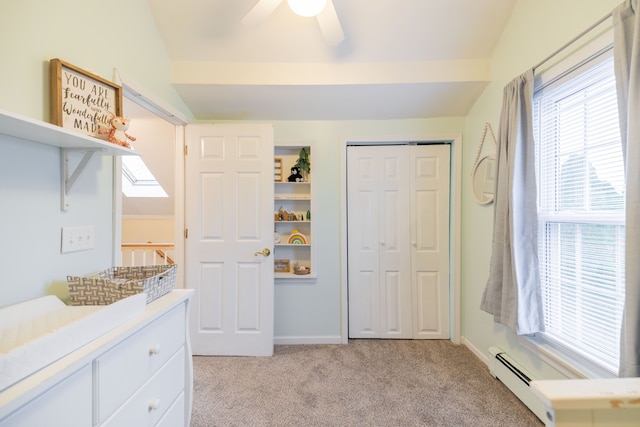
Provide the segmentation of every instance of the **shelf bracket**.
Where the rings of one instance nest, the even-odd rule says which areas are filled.
[[[106,151],[104,148],[63,148],[61,150],[61,209],[66,212],[69,208],[69,203],[68,196],[69,192],[80,176],[95,153]],[[69,162],[69,154],[72,152],[84,152],[83,157],[73,171],[70,171]]]

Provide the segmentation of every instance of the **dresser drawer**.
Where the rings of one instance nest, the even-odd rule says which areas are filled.
[[[100,427],[139,427],[154,426],[169,410],[178,397],[183,394],[185,383],[185,351],[183,347],[160,369]],[[184,418],[180,423],[173,426],[184,424]]]
[[[89,364],[84,367],[30,402],[11,415],[0,422],[0,427],[32,427],[36,426],[65,427],[86,427],[91,425],[92,418],[91,383],[91,365]]]
[[[163,366],[185,343],[185,305],[179,305],[151,324],[147,326],[116,346],[94,361],[95,382],[94,386],[96,409],[96,420],[99,424],[112,413]],[[184,371],[184,356],[181,362]]]
[[[171,406],[154,427],[178,427],[182,426],[186,427],[185,408],[184,391],[175,400]]]

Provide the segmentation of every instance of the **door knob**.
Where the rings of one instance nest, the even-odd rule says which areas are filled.
[[[269,256],[271,252],[268,248],[265,248],[261,251],[255,252],[255,256],[261,255],[265,257],[267,257]]]

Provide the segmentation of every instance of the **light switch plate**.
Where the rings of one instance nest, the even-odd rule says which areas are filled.
[[[75,226],[73,227],[63,227],[61,235],[61,253],[67,253],[94,249],[94,226]]]

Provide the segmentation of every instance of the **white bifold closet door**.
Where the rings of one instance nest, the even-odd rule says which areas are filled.
[[[348,224],[349,338],[449,339],[449,145],[445,144],[426,145],[350,146],[347,150]]]

